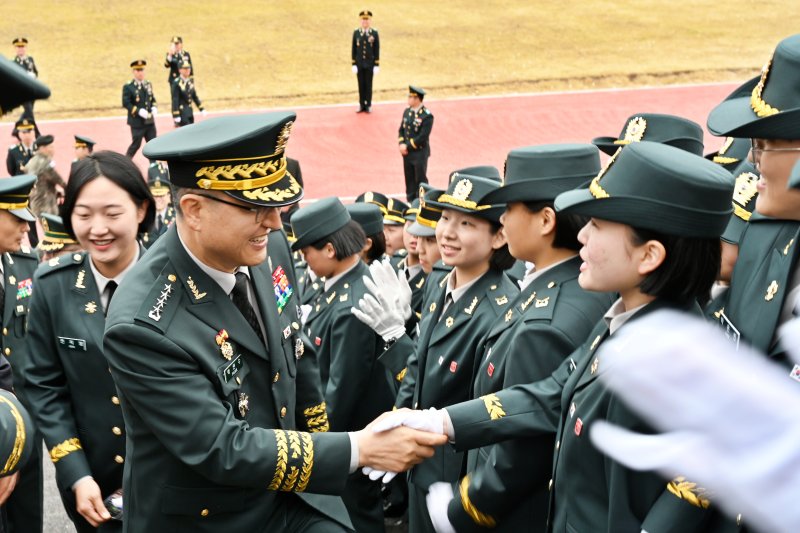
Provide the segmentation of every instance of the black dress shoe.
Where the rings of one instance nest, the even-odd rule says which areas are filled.
[[[367,113],[371,113],[371,106],[367,106],[364,111]]]
[[[362,107],[357,111],[357,113],[361,113],[368,112],[368,110],[366,108]]]

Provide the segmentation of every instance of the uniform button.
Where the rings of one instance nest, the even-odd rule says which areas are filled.
[[[123,456],[117,455],[114,457],[114,461],[119,464],[123,464],[124,462],[124,458],[122,457]]]
[[[276,383],[279,381],[280,377],[280,373],[278,372],[276,372],[275,376],[274,374],[273,382]]]
[[[286,416],[287,410],[285,406],[281,408],[280,413],[281,418],[283,418]]]
[[[203,517],[205,517],[209,515],[209,510],[206,508],[205,508],[201,510],[200,515]]]
[[[553,481],[552,477],[549,481],[548,486],[548,491],[552,491]]]
[[[119,436],[122,434],[122,430],[118,427],[114,426],[112,429],[112,433],[115,435]]]
[[[559,450],[560,446],[560,440],[556,442],[555,447],[556,450]]]
[[[7,347],[4,351],[5,355],[8,356],[11,354],[11,349]]]
[[[8,332],[7,328],[3,328],[3,334],[4,336],[8,334]]]
[[[414,405],[414,407],[413,407],[415,410],[418,409],[419,405],[418,402],[415,402]]]
[[[112,396],[111,399],[112,404],[117,405],[121,404],[120,403],[120,401],[118,397],[116,396]]]

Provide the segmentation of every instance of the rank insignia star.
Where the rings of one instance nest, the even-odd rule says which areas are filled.
[[[777,293],[779,288],[778,284],[774,279],[768,287],[765,297],[764,296],[765,301],[771,301]]]
[[[95,302],[93,301],[89,301],[91,302],[86,303],[85,308],[84,308],[86,313],[89,314],[94,314],[97,310],[97,306]]]
[[[454,321],[453,317],[448,317],[445,321],[445,325],[448,329],[449,328],[453,325]]]

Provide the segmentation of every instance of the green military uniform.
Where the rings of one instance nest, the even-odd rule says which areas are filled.
[[[721,146],[717,151],[707,154],[704,157],[720,165],[727,170],[734,173],[742,162],[748,161],[748,156],[751,146],[750,139],[742,138],[726,137]]]
[[[447,282],[442,283],[421,322],[419,339],[415,350],[407,335],[387,348],[380,360],[397,376],[406,368],[415,379],[403,382],[398,393],[398,399],[410,396],[408,390],[413,387],[412,404],[413,409],[439,408],[468,399],[472,387],[475,359],[479,343],[495,321],[502,317],[519,291],[517,287],[500,271],[491,268],[474,282],[459,298],[444,309],[447,295]],[[445,447],[436,449],[434,456],[418,465],[409,474],[410,507],[409,511],[410,527],[416,531],[432,530],[424,499],[429,486],[436,481],[456,481],[461,470],[463,455]],[[499,183],[462,174],[458,180],[451,183],[447,191],[429,204],[438,209],[454,209],[496,222],[504,210],[503,206],[480,205],[477,201],[487,192],[498,187]]]
[[[21,56],[17,55],[13,58],[13,62],[20,67],[24,71],[26,75],[32,78],[38,78],[38,71],[33,57],[26,54]],[[34,99],[23,102],[23,108],[24,110],[21,118],[27,118],[34,122],[35,119],[33,110],[34,106]],[[28,43],[27,37],[18,37],[13,40],[12,44],[16,47],[26,47]],[[38,129],[37,131],[37,137],[39,134]]]
[[[383,340],[350,312],[351,306],[368,292],[362,278],[369,275],[369,269],[360,259],[355,264],[332,283],[327,280],[305,323],[306,333],[317,351],[321,378],[332,431],[352,431],[362,428],[381,414],[391,409],[394,393],[391,377],[377,359],[384,345]],[[345,227],[355,216],[372,231],[382,224],[381,213],[376,206],[359,203],[345,207],[335,198],[327,198],[299,210],[292,217],[292,225],[298,240],[291,246],[296,250],[321,240]],[[359,471],[349,476],[343,498],[356,531],[383,531],[383,517],[379,482],[370,480]]]
[[[2,291],[0,295],[2,330],[2,363],[0,367],[0,388],[11,391],[13,374],[13,389],[24,406],[31,408],[23,389],[25,376],[24,368],[30,352],[26,336],[29,316],[29,307],[33,290],[33,276],[38,264],[37,258],[26,245],[15,251],[8,250],[0,254]],[[29,424],[32,459],[21,469],[16,488],[3,508],[8,524],[7,531],[43,531],[43,489],[41,439],[33,424]],[[0,209],[6,210],[20,219],[28,221],[35,220],[27,208],[29,194],[36,180],[35,176],[22,175],[12,178],[7,178],[0,182]],[[9,363],[11,372],[7,372]]]
[[[374,68],[380,65],[380,41],[377,29],[359,27],[354,30],[352,38],[351,53],[352,64],[357,70],[359,97],[359,112],[370,112],[372,101],[372,91]],[[372,19],[372,11],[364,10],[358,15],[363,19]]]
[[[28,148],[20,142],[9,147],[7,155],[6,166],[8,173],[12,176],[25,174],[25,166],[34,155],[33,143]],[[24,131],[30,131],[35,129],[35,123],[31,120],[25,118],[16,122],[15,126],[15,130]]]
[[[29,317],[29,357],[24,368],[25,378],[24,390],[56,470],[56,479],[66,511],[80,531],[94,530],[76,511],[72,485],[85,476],[94,477],[104,498],[121,487],[125,449],[125,426],[114,383],[109,373],[102,346],[105,321],[99,290],[86,253],[81,252],[52,259],[37,270],[33,281],[37,289],[31,302]],[[104,525],[103,530],[121,529],[119,522]]]
[[[180,76],[179,71],[180,66],[184,63],[188,63],[191,69],[190,73],[194,74],[190,52],[183,50],[171,54],[167,53],[165,57],[164,67],[169,69],[168,81],[170,85]],[[171,41],[174,44],[182,43],[182,38],[179,36],[174,36]]]
[[[151,229],[141,235],[140,240],[142,244],[145,248],[149,248],[161,235],[163,235],[174,222],[177,214],[171,200],[163,212],[157,212],[154,223]],[[168,169],[163,162],[156,161],[150,164],[148,171],[148,186],[153,196],[158,197],[170,194],[170,185]]]
[[[594,326],[613,302],[611,294],[583,291],[578,282],[581,259],[576,255],[547,267],[533,278],[509,304],[506,314],[494,324],[480,345],[480,357],[476,362],[476,373],[471,397],[478,398],[521,383],[532,383],[548,377],[570,353],[583,343]],[[466,462],[467,480],[463,482],[448,510],[449,519],[457,531],[482,531],[486,524],[476,523],[463,504],[463,493],[474,507],[495,518],[495,528],[504,531],[541,531],[545,530],[549,496],[547,484],[552,468],[551,453],[555,439],[551,434],[527,439],[515,439],[491,446],[469,451]],[[507,157],[504,185],[482,199],[480,203],[552,202],[559,193],[581,186],[600,171],[599,151],[592,145],[563,144],[526,147],[512,150]]]
[[[679,477],[670,481],[652,472],[634,472],[599,453],[589,441],[588,428],[595,420],[604,420],[639,433],[652,433],[652,429],[620,402],[597,378],[606,368],[596,354],[598,349],[612,332],[614,320],[625,308],[618,301],[586,339],[549,377],[531,384],[518,385],[447,409],[451,419],[457,449],[467,449],[510,438],[532,438],[556,433],[550,494],[548,531],[702,531],[715,517],[708,507],[708,499],[694,484]],[[564,192],[555,199],[556,209],[688,238],[718,238],[728,221],[732,188],[729,173],[711,163],[677,149],[643,141],[627,148],[583,190]],[[658,299],[633,310],[627,320],[635,320],[659,309],[673,309],[699,314],[700,310],[696,303],[679,304]],[[460,493],[462,509],[476,523],[486,524],[501,519],[474,505],[464,487],[470,483],[462,480]],[[643,175],[651,176],[649,180],[638,179]]]
[[[427,165],[430,154],[430,136],[434,120],[433,115],[423,104],[416,110],[410,107],[405,109],[398,131],[398,143],[407,145],[408,154],[403,155],[403,165],[406,189],[406,196],[409,202],[416,196],[420,184],[428,183],[427,172]],[[423,89],[413,86],[409,86],[409,94],[419,96],[421,101],[426,94]]]
[[[333,521],[349,524],[341,499],[307,493],[341,493],[349,471],[350,443],[347,434],[302,433],[295,430],[297,399],[295,386],[304,349],[297,322],[287,304],[279,314],[280,301],[288,288],[267,262],[248,268],[252,310],[259,319],[259,331],[251,325],[223,287],[205,272],[180,241],[176,227],[167,231],[129,274],[132,281],[119,287],[108,320],[105,339],[106,356],[119,390],[129,435],[124,482],[126,531],[261,531],[278,530],[299,515],[321,517],[309,505],[333,519],[327,522],[332,530],[341,530]],[[257,206],[277,206],[298,201],[303,194],[293,177],[280,172],[286,166],[283,153],[295,116],[292,112],[217,118],[161,136],[145,146],[145,157],[169,161],[172,182],[179,187],[208,188]],[[250,170],[249,188],[234,190],[235,183],[215,179],[213,159],[224,159],[233,165],[240,161],[268,173],[260,178]],[[267,146],[271,155],[254,162]]]
[[[126,151],[126,155],[131,158],[136,154],[140,147],[143,139],[148,142],[157,136],[155,123],[156,101],[151,82],[145,79],[141,80],[132,79],[122,87],[122,105],[127,111],[127,123],[131,129],[132,141]],[[146,67],[147,61],[139,59],[130,63],[131,69],[141,71]]]
[[[179,76],[171,82],[171,91],[172,113],[173,118],[178,126],[182,127],[194,123],[194,115],[192,105],[193,102],[201,112],[205,109],[196,91],[193,77],[185,78]],[[182,68],[189,64],[183,62]]]

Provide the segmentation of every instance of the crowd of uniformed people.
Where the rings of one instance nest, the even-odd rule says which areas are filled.
[[[46,178],[48,138],[35,140],[41,154],[18,164],[33,144],[35,121],[26,115],[15,125],[21,142],[9,152],[8,178],[0,180],[0,219],[2,350],[0,370],[0,531],[42,531],[42,460],[52,460],[65,510],[78,531],[385,531],[387,517],[406,516],[409,531],[762,531],[746,514],[725,512],[689,472],[635,471],[599,451],[588,437],[593,422],[602,420],[645,434],[655,430],[598,378],[607,370],[599,348],[629,322],[665,309],[708,318],[726,331],[732,352],[745,343],[785,367],[786,379],[800,379],[781,342],[778,327],[795,317],[800,285],[800,165],[800,34],[781,41],[760,75],[741,86],[710,112],[707,127],[725,140],[719,151],[704,156],[703,127],[682,117],[643,110],[627,119],[619,135],[581,143],[510,147],[503,169],[488,165],[454,169],[441,189],[421,181],[410,204],[377,190],[366,191],[348,206],[335,196],[306,202],[298,163],[284,156],[296,115],[283,112],[213,118],[195,124],[178,108],[178,130],[156,137],[152,124],[155,101],[137,107],[148,85],[132,80],[129,115],[134,141],[128,155],[92,150],[93,140],[76,135],[76,147],[86,149],[65,180]],[[2,113],[49,95],[48,89],[6,61],[0,64]],[[172,86],[184,90],[192,63],[176,39],[167,58]],[[130,160],[144,137],[150,166],[147,180]],[[26,245],[38,217],[42,232],[33,251]],[[642,346],[628,346],[632,366]]]

